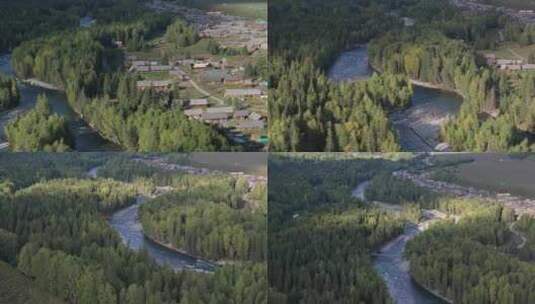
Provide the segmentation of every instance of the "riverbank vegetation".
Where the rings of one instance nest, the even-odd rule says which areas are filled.
[[[535,263],[529,258],[533,256],[532,247],[517,249],[519,236],[514,233],[510,227],[514,220],[513,212],[499,205],[488,202],[468,201],[458,201],[450,203],[450,208],[454,206],[455,214],[462,217],[457,224],[447,222],[435,225],[409,242],[406,249],[406,255],[409,259],[411,264],[411,274],[415,280],[427,288],[435,291],[457,303],[528,303],[535,300],[534,285]],[[520,222],[522,226],[531,227],[535,221],[531,218],[525,217]],[[457,209],[464,204],[463,210]]]
[[[145,233],[152,238],[193,255],[213,260],[248,261],[264,261],[266,257],[266,207],[257,206],[256,202],[267,203],[263,201],[246,201],[247,195],[251,190],[246,179],[227,176],[216,175],[214,176],[186,176],[172,185],[177,191],[163,195],[146,203],[140,207],[140,217]]]
[[[404,216],[369,207],[350,195],[352,189],[383,170],[394,170],[404,163],[380,159],[337,159],[334,154],[328,159],[319,160],[312,154],[310,158],[299,155],[272,155],[269,160],[269,216],[268,233],[269,255],[269,283],[273,292],[269,295],[276,303],[392,303],[386,285],[374,269],[370,253],[403,232],[405,221]]]
[[[46,96],[42,95],[38,97],[35,108],[20,116],[6,126],[5,129],[6,136],[10,144],[10,150],[16,152],[34,152],[38,151],[57,152],[63,152],[71,150],[74,145],[74,140],[67,123],[65,119],[57,114],[53,114]]]
[[[153,13],[141,9],[142,3],[133,2],[134,9],[124,18],[119,18],[113,22],[100,20],[96,25],[67,32],[56,33],[52,35],[24,42],[13,51],[12,61],[14,70],[20,78],[35,78],[52,84],[65,90],[69,104],[93,127],[109,140],[114,142],[131,151],[213,151],[230,150],[231,146],[221,130],[198,121],[188,119],[180,109],[172,107],[172,101],[178,97],[178,90],[173,89],[166,93],[158,92],[153,89],[140,90],[135,86],[139,78],[129,76],[123,71],[124,53],[113,41],[120,41],[128,51],[137,51],[145,49],[156,36],[163,35],[166,30],[170,33],[181,32],[177,39],[177,45],[189,44],[195,41],[197,34],[192,28],[183,25],[182,21],[175,21],[170,15]],[[123,10],[118,9],[117,13],[122,14]]]
[[[358,43],[362,43],[398,24],[395,18],[386,14],[387,9],[396,6],[393,2],[384,3],[361,1],[351,2],[343,0],[332,2],[305,1],[297,2],[281,0],[269,2],[270,22],[269,26],[271,73],[270,82],[271,88],[269,98],[271,151],[396,151],[400,149],[387,115],[391,110],[403,108],[409,104],[412,93],[412,88],[406,77],[388,74],[376,75],[369,80],[353,84],[341,85],[330,83],[325,74],[326,69],[332,63],[339,52]]]
[[[0,112],[6,110],[10,109],[18,105],[20,101],[20,93],[15,79],[5,76],[0,73]]]
[[[75,168],[90,168],[94,165],[103,165],[115,156],[111,154],[67,155],[63,164],[60,157],[40,153],[37,157],[51,157],[47,173],[36,177],[33,168],[24,167],[24,161],[33,160],[33,154],[0,157],[0,168],[4,168],[4,161],[23,161],[18,168],[19,174],[33,176],[22,180],[36,180],[29,185],[19,185],[6,192],[0,192],[0,258],[11,265],[8,271],[3,267],[4,262],[0,263],[0,278],[18,271],[18,277],[35,287],[34,293],[43,292],[43,304],[50,299],[58,299],[50,303],[77,303],[84,304],[95,303],[110,304],[157,303],[266,303],[266,266],[262,263],[245,262],[218,267],[213,275],[188,271],[174,272],[170,268],[157,265],[145,251],[136,252],[125,246],[119,236],[105,220],[111,213],[134,203],[139,191],[136,184],[100,178],[90,179],[82,175],[78,178],[62,178],[61,167],[76,163],[76,157],[81,158]],[[9,303],[24,301],[26,294],[18,293]],[[6,180],[7,173],[2,175],[2,182]],[[0,298],[6,294],[2,291]]]
[[[529,151],[533,149],[532,138],[534,117],[532,109],[534,80],[532,73],[503,71],[494,65],[488,65],[481,53],[498,48],[500,43],[517,43],[524,46],[533,43],[533,29],[495,11],[483,12],[479,14],[459,13],[459,9],[450,4],[436,2],[416,1],[417,4],[406,8],[405,13],[416,20],[416,26],[393,30],[387,34],[373,39],[369,48],[371,62],[376,67],[386,72],[405,75],[413,79],[457,92],[464,100],[460,112],[453,118],[446,122],[441,131],[441,138],[453,151]],[[529,62],[528,55],[524,63]]]
[[[422,208],[431,208],[440,197],[437,193],[417,186],[413,182],[399,178],[391,174],[391,172],[384,172],[374,176],[371,180],[365,191],[366,200],[384,202],[399,205],[416,203]]]
[[[273,151],[386,151],[394,151],[399,148],[387,116],[392,109],[401,109],[409,104],[411,94],[407,87],[408,78],[436,87],[457,92],[464,100],[459,113],[443,124],[439,138],[455,151],[533,151],[532,135],[535,131],[535,115],[533,111],[534,78],[532,73],[524,71],[503,71],[487,63],[483,55],[507,42],[525,46],[535,43],[533,28],[497,11],[475,13],[463,12],[452,4],[444,1],[342,1],[323,3],[310,0],[291,4],[283,0],[270,2],[270,16],[274,20],[270,25],[270,52],[272,64],[270,107],[272,147]],[[383,81],[390,84],[381,88],[382,95],[364,94],[347,95],[336,89],[326,79],[325,72],[340,52],[359,43],[369,42],[370,65],[382,74],[378,78],[400,78],[405,80],[396,82]],[[374,105],[358,109],[359,116],[351,116],[351,110],[367,103]],[[403,100],[386,107],[381,96],[387,96],[389,100]],[[535,57],[527,53],[523,63],[530,63]],[[346,134],[351,134],[356,138],[347,139]],[[377,143],[368,137],[380,139]]]

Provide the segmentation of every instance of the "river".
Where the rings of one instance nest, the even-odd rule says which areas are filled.
[[[46,89],[41,87],[26,84],[19,81],[19,87],[21,95],[21,100],[19,106],[11,110],[0,112],[0,149],[7,147],[4,128],[7,123],[19,115],[30,109],[34,106],[39,95],[44,94],[48,97],[49,103],[53,112],[64,117],[68,121],[70,130],[74,136],[75,142],[74,150],[81,152],[108,151],[117,151],[122,149],[119,146],[105,139],[97,132],[93,129],[77,114],[73,110],[68,103],[64,92]],[[0,72],[9,76],[14,76],[14,72],[11,63],[11,54],[4,54],[0,56]],[[95,21],[92,17],[86,16],[80,20],[80,27],[90,27]]]
[[[445,302],[427,291],[414,282],[409,273],[409,263],[403,256],[407,242],[421,232],[416,225],[407,225],[403,234],[399,236],[381,248],[374,258],[374,267],[386,284],[390,295],[396,304],[443,304]],[[352,192],[353,196],[365,202],[365,188],[369,185],[370,181],[364,181],[357,186]]]
[[[435,151],[440,143],[439,138],[440,127],[448,117],[454,116],[459,111],[462,100],[460,96],[443,90],[428,88],[416,85],[413,85],[414,93],[411,102],[411,106],[403,111],[398,111],[391,114],[390,118],[397,133],[399,143],[403,151],[419,152]],[[370,68],[368,60],[368,52],[366,46],[360,46],[353,49],[341,53],[328,72],[328,76],[330,80],[337,82],[362,80],[367,78],[373,74],[373,70]]]
[[[68,103],[64,92],[46,89],[41,87],[29,85],[19,81],[19,87],[21,95],[21,100],[19,106],[14,109],[6,111],[0,113],[0,141],[5,142],[4,128],[8,122],[26,111],[30,110],[35,104],[38,96],[42,94],[46,95],[53,112],[64,117],[68,121],[70,129],[74,136],[75,142],[74,150],[81,152],[100,151],[113,151],[120,150],[119,146],[110,142],[105,139],[97,132],[88,126],[89,125],[74,112]],[[11,64],[11,58],[10,54],[5,54],[0,57],[0,70],[4,75],[15,76]]]
[[[131,206],[114,213],[109,221],[110,225],[118,232],[121,238],[126,245],[133,250],[138,251],[143,249],[160,265],[165,265],[169,266],[176,271],[187,270],[202,272],[213,272],[216,267],[214,264],[168,249],[149,240],[144,236],[142,226],[140,222],[138,213],[140,205],[148,199],[143,196],[139,196],[135,204]]]

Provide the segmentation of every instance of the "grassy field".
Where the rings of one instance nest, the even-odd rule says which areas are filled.
[[[256,1],[252,0],[236,1],[223,2],[219,1],[209,0],[200,0],[198,6],[203,9],[207,10],[211,10],[222,11],[228,14],[237,16],[241,16],[249,18],[267,20],[267,1]]]
[[[0,304],[59,304],[65,303],[40,290],[35,287],[30,280],[23,275],[16,269],[5,263],[0,260]]]
[[[455,166],[451,171],[456,183],[472,186],[497,192],[508,192],[514,194],[531,197],[535,197],[535,188],[533,182],[535,179],[535,158],[525,157],[520,158],[497,154],[481,154],[473,155],[468,155],[475,160],[470,163],[465,163]]]

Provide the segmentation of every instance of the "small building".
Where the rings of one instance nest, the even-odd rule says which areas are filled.
[[[208,105],[208,100],[206,99],[190,99],[189,104],[190,107],[196,107],[200,108],[207,107]]]
[[[246,97],[253,97],[255,96],[260,97],[262,94],[262,90],[255,88],[248,88],[246,89],[227,89],[225,92],[225,97],[231,97],[235,98]]]
[[[171,88],[172,82],[168,80],[140,80],[142,81],[137,81],[136,85],[137,89],[143,91],[147,89],[152,89],[158,92],[165,92],[169,90]]]
[[[133,65],[130,69],[129,71],[146,72],[150,72],[150,66],[135,66]]]
[[[249,116],[250,112],[247,110],[237,110],[239,111],[235,111],[233,115],[233,118],[237,120],[241,120],[245,119]]]
[[[207,108],[206,112],[209,113],[220,113],[230,115],[232,115],[234,111],[234,108],[232,107],[209,107],[211,108]]]
[[[505,69],[502,67],[505,67],[513,65],[521,65],[523,64],[523,60],[501,59],[497,59],[496,61],[496,65],[498,65],[501,69]]]
[[[201,62],[197,63],[193,63],[192,66],[193,69],[203,69],[211,67],[213,65],[209,62]]]
[[[522,66],[522,70],[535,70],[535,64],[523,64]]]
[[[197,119],[201,118],[204,112],[203,109],[195,108],[197,109],[188,109],[184,111],[185,116],[189,117],[187,118],[192,118]]]
[[[169,65],[151,65],[150,67],[149,65],[150,71],[155,72],[169,71],[173,68]]]
[[[517,71],[518,70],[522,70],[522,65],[516,64],[512,64],[508,65],[500,65],[500,69],[505,70],[513,70]]]
[[[497,58],[495,54],[484,54],[484,57],[486,61],[487,65],[495,65],[497,62]]]
[[[229,114],[225,113],[213,113],[205,112],[203,113],[202,114],[201,119],[205,122],[212,124],[223,124],[227,122],[229,117]]]
[[[249,119],[254,120],[261,120],[262,118],[263,117],[259,114],[255,112],[253,112],[249,115]]]
[[[266,126],[265,125],[264,121],[260,120],[241,120],[243,121],[239,121],[236,126],[239,129],[262,129]]]
[[[178,77],[181,81],[189,81],[190,79],[188,75],[181,70],[179,68],[175,67],[168,73],[172,76]]]

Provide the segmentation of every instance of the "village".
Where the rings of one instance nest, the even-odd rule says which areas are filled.
[[[448,182],[433,180],[429,172],[420,173],[416,173],[405,170],[401,170],[393,173],[393,175],[399,178],[410,180],[416,185],[423,188],[429,189],[433,191],[452,195],[459,197],[473,199],[472,198],[490,201],[496,201],[502,203],[505,207],[513,209],[517,216],[525,215],[535,216],[535,200],[533,199],[516,196],[509,193],[495,193],[485,190],[478,189],[471,187],[463,186]]]
[[[527,63],[525,59],[498,59],[496,54],[492,53],[488,53],[484,55],[487,65],[495,67],[501,70],[508,71],[526,71],[535,70],[535,64],[531,63]]]
[[[267,112],[267,82],[259,71],[259,62],[267,61],[267,22],[263,20],[254,20],[244,17],[227,15],[217,11],[207,11],[179,6],[171,2],[155,1],[147,4],[147,7],[158,12],[174,13],[197,30],[200,40],[197,44],[180,50],[171,50],[167,47],[165,38],[156,39],[152,48],[144,52],[127,52],[125,65],[130,74],[140,75],[135,87],[140,91],[150,90],[162,94],[173,93],[172,106],[183,110],[185,116],[222,129],[235,144],[251,147],[255,150],[267,149],[268,138],[266,134]],[[231,51],[221,54],[208,51],[206,46],[213,42],[217,43],[218,48]],[[116,47],[123,48],[122,41],[115,41]]]
[[[451,0],[454,5],[459,8],[465,10],[475,12],[485,12],[495,10],[501,12],[518,20],[524,23],[535,23],[535,11],[528,9],[521,9],[521,10],[499,6],[499,7],[487,4],[484,4],[477,1],[469,0]]]
[[[222,171],[199,167],[195,167],[191,166],[178,164],[169,162],[164,158],[157,156],[143,156],[141,157],[136,157],[132,158],[132,161],[142,163],[149,166],[167,171],[174,172],[178,171],[194,175],[224,174]],[[267,176],[246,174],[243,172],[232,172],[229,174],[237,178],[242,178],[246,180],[250,189],[254,189],[257,185],[263,183],[267,183]]]

